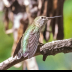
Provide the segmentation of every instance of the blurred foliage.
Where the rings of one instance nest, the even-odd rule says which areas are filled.
[[[72,53],[65,54],[61,53],[58,54],[54,56],[48,56],[47,60],[44,62],[42,60],[42,56],[38,56],[36,57],[38,65],[40,70],[68,70],[72,69]],[[13,43],[13,34],[9,35],[6,35],[4,29],[3,16],[3,12],[0,12],[0,62],[4,61],[5,60],[11,56],[11,52]],[[64,39],[72,38],[72,30],[71,32],[72,28],[71,30],[72,26],[72,0],[66,0],[64,4]],[[19,69],[12,67],[7,70],[21,70],[22,68],[23,67],[17,68]],[[50,41],[54,40],[53,39],[52,35],[51,34]],[[11,27],[12,26],[11,21],[9,26]]]

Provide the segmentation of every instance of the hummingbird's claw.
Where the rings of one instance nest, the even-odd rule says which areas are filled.
[[[47,57],[47,55],[43,55],[43,61],[45,61]]]

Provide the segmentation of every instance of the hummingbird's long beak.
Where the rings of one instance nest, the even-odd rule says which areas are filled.
[[[63,17],[61,15],[60,16],[48,17],[45,18],[49,19],[60,17]]]

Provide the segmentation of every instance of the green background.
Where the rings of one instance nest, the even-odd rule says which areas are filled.
[[[42,60],[42,56],[37,56],[36,59],[40,70],[71,70],[72,68],[72,53],[62,54],[64,53],[60,53],[54,56],[48,56],[46,61],[44,63]],[[11,52],[13,43],[13,34],[9,35],[6,35],[4,30],[3,15],[4,15],[3,12],[0,12],[0,62],[4,61],[5,60],[11,56]],[[72,38],[72,0],[66,0],[64,4],[64,10],[63,8],[64,12],[64,39],[67,39]],[[18,68],[12,67],[7,70],[22,70],[22,67]],[[54,40],[53,39],[51,34],[51,36],[50,41]],[[10,23],[9,27],[10,27],[13,25]]]

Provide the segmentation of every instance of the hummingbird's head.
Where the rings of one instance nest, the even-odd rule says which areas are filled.
[[[46,16],[39,16],[34,20],[34,24],[38,27],[41,28],[43,26],[47,23],[48,19]]]
[[[60,16],[48,17],[44,16],[40,16],[36,17],[35,21],[34,19],[34,24],[38,27],[40,28],[44,26],[47,22],[48,20],[53,18],[62,17],[61,14]]]

